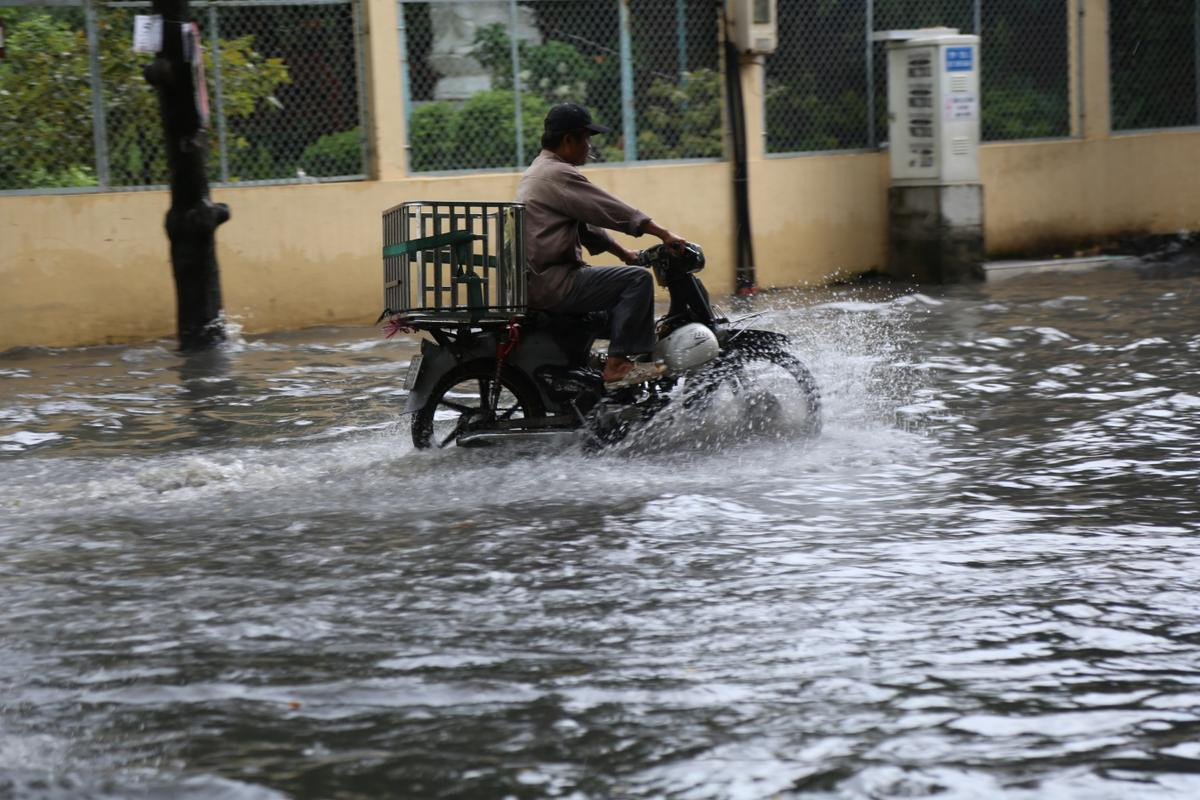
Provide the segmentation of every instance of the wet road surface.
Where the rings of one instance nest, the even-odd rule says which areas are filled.
[[[822,437],[708,445],[703,436],[682,437],[677,446],[586,456],[577,450],[413,452],[400,414],[411,341],[385,341],[369,327],[239,338],[215,358],[185,360],[161,345],[11,352],[0,356],[0,797],[113,798],[439,797],[1188,798],[1200,797],[1200,275],[1133,270],[1030,277],[940,293],[861,288],[759,296],[760,326],[789,332],[823,388],[826,414]]]

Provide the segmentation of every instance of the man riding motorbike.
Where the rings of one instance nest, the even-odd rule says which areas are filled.
[[[520,179],[516,200],[524,205],[529,307],[574,315],[603,310],[611,313],[611,334],[609,356],[603,371],[604,388],[611,390],[650,380],[662,374],[663,366],[637,359],[654,350],[653,281],[649,271],[641,267],[590,267],[582,260],[582,246],[593,255],[606,251],[628,265],[636,263],[637,253],[618,244],[604,229],[619,231],[637,237],[649,232],[671,248],[683,248],[687,241],[658,225],[643,213],[591,183],[577,168],[588,161],[590,135],[610,132],[609,128],[594,123],[588,110],[576,104],[566,103],[552,107],[545,118],[541,152]]]

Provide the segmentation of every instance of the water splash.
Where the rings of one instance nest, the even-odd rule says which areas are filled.
[[[584,454],[577,450],[416,452],[409,446],[400,385],[413,343],[379,344],[375,330],[319,330],[256,339],[207,363],[150,347],[22,352],[0,360],[0,434],[26,444],[0,454],[0,690],[0,791],[17,797],[294,796],[314,792],[425,796],[432,790],[483,796],[763,797],[775,792],[820,796],[1187,797],[1194,795],[1196,555],[1200,388],[1195,371],[1195,277],[1067,276],[916,296],[861,289],[755,298],[760,327],[788,330],[823,388],[827,417],[823,435]]]

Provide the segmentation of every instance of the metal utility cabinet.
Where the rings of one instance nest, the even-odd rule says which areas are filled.
[[[876,39],[888,42],[888,97],[891,186],[889,192],[889,274],[899,279],[945,283],[984,279],[983,191],[979,175],[980,109],[979,80],[980,66],[979,37],[943,28],[878,33]]]

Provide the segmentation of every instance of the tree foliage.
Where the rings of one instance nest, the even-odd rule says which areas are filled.
[[[518,42],[524,151],[521,165],[515,165],[515,124],[511,42],[504,26],[494,24],[477,32],[474,57],[491,72],[492,90],[478,93],[461,105],[441,100],[416,105],[409,123],[412,168],[416,171],[510,167],[528,164],[538,153],[545,114],[554,103],[573,101],[589,107],[595,120],[614,129],[614,134],[598,142],[604,160],[623,161],[619,105],[613,105],[613,90],[617,83],[615,59],[586,56],[572,44],[552,39],[542,43]],[[656,77],[638,98],[638,156],[644,160],[719,156],[722,152],[720,78],[713,70],[701,69],[680,80]]]
[[[324,135],[305,148],[299,160],[299,167],[309,175],[325,174],[339,176],[356,175],[362,168],[363,141],[361,128],[356,128],[350,130]]]
[[[478,93],[459,107],[445,101],[426,103],[415,108],[410,123],[411,167],[417,171],[514,167],[516,130],[515,119],[515,96],[511,90],[491,90]],[[523,163],[527,163],[535,157],[540,147],[543,120],[550,104],[537,95],[522,93],[521,102],[524,143]]]
[[[586,97],[589,85],[595,76],[597,65],[568,43],[552,39],[540,44],[519,40],[517,50],[522,90],[537,95],[550,104]],[[493,89],[513,89],[511,53],[511,41],[503,25],[493,24],[476,33],[474,56],[491,74]]]
[[[722,84],[720,75],[713,70],[703,69],[688,74],[682,82],[659,78],[651,86],[643,99],[641,119],[642,124],[638,132],[638,154],[640,159],[656,159],[718,157],[722,154],[721,117],[721,98]]]
[[[459,148],[453,137],[454,128],[458,113],[453,104],[443,101],[436,101],[421,104],[415,107],[408,123],[408,131],[410,146],[410,167],[416,171],[430,171],[456,168],[455,155]]]
[[[1196,37],[1194,0],[1110,0],[1110,57],[1112,65],[1112,126],[1114,130],[1126,130],[1200,125],[1200,110],[1197,106],[1198,55]]]
[[[865,3],[834,0],[779,0],[779,50],[768,60],[766,102],[768,149],[773,152],[855,149],[888,139],[886,47],[873,43],[873,98],[869,86],[866,54]],[[1067,3],[1062,0],[986,0],[981,5],[981,122],[984,139],[995,140],[1063,136],[1070,134]],[[963,0],[873,0],[874,30],[948,26],[970,33],[975,25],[972,4]],[[1159,0],[1113,0],[1118,3],[1139,2],[1147,9]],[[875,131],[869,129],[868,110],[874,105]]]
[[[81,22],[68,14],[53,14],[37,9],[7,14],[6,58],[0,64],[0,188],[26,188],[96,184],[91,88],[89,79],[88,46]],[[132,52],[132,19],[124,10],[108,10],[99,19],[99,59],[112,183],[119,185],[166,183],[167,168],[162,148],[157,98],[141,73],[147,58]],[[221,63],[225,117],[238,118],[273,110],[274,92],[290,80],[287,66],[278,58],[266,58],[254,49],[254,36],[248,35],[221,41]],[[232,155],[239,157],[255,152],[250,142],[236,137],[230,144]],[[213,75],[212,55],[205,49],[206,75]]]
[[[7,56],[0,64],[0,190],[40,186],[74,186],[94,184],[91,127],[92,115],[88,79],[87,45],[84,33],[46,14],[35,13],[23,19],[8,18],[6,41]]]

